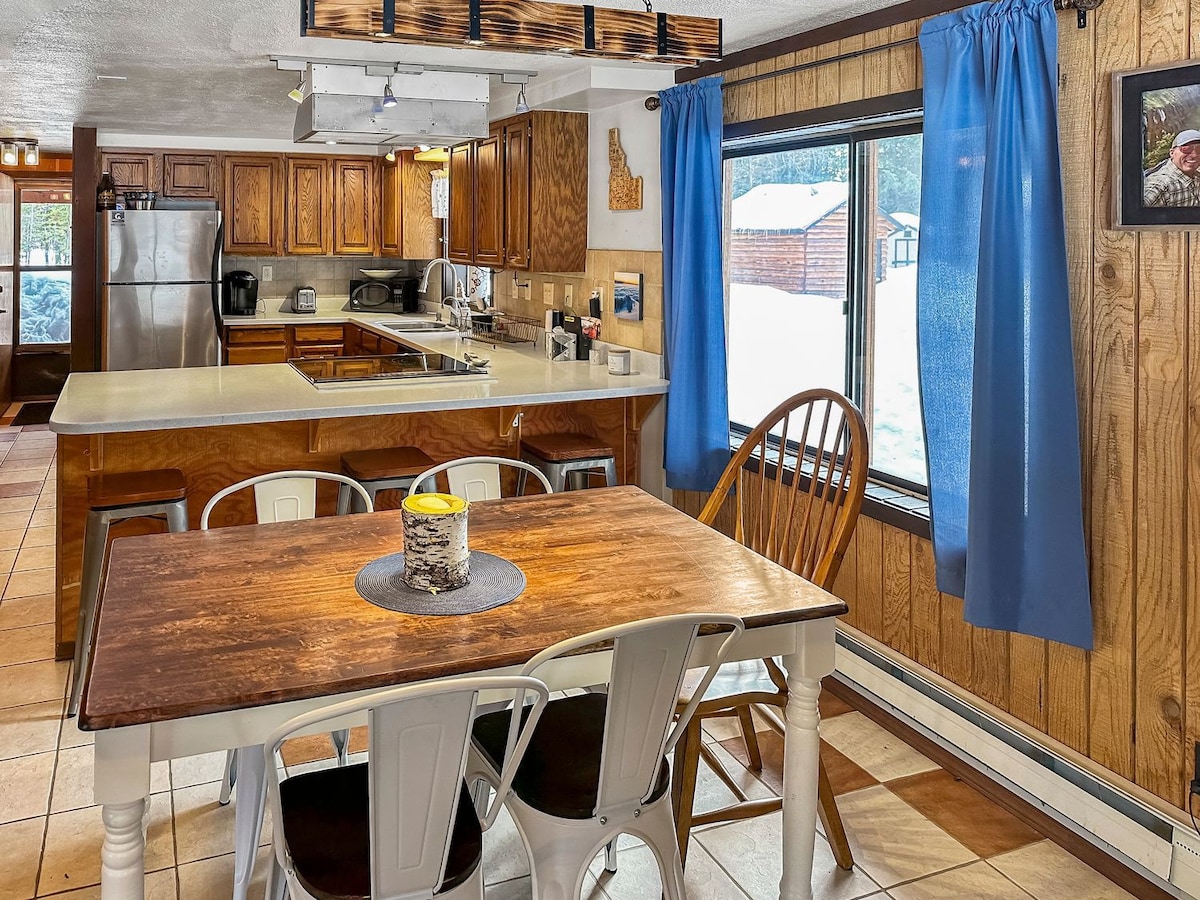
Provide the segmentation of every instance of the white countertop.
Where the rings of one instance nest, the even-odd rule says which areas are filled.
[[[462,340],[456,332],[440,333],[393,333],[389,335],[421,349],[462,359],[465,351],[491,360],[488,379],[454,378],[318,390],[288,364],[255,365],[70,374],[49,422],[52,431],[62,434],[92,434],[404,413],[528,404],[543,404],[667,393],[668,382],[661,378],[662,359],[656,355],[633,350],[634,375],[610,376],[606,366],[594,366],[586,361],[550,363],[540,345],[498,345]],[[343,299],[335,312],[320,305],[317,314],[271,313],[230,318],[231,324],[355,322],[363,326],[394,320],[432,317],[340,312]]]
[[[289,325],[310,324],[336,324],[359,320],[364,316],[370,321],[380,321],[391,319],[413,318],[392,313],[350,312],[343,309],[349,301],[349,296],[322,296],[318,300],[316,313],[297,313],[291,312],[291,298],[275,298],[259,300],[264,309],[252,316],[244,315],[222,315],[222,322],[227,325],[258,325],[281,324]]]

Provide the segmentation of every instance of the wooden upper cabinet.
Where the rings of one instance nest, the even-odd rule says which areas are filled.
[[[288,156],[286,160],[286,184],[284,246],[284,253],[303,255],[329,255],[332,245],[331,204],[332,186],[330,160],[318,157]]]
[[[476,142],[474,166],[475,202],[474,262],[479,265],[499,267],[504,263],[504,185],[503,128],[494,128],[488,138]]]
[[[395,163],[382,162],[380,167],[381,179],[380,202],[380,256],[413,259],[431,259],[442,255],[439,246],[440,221],[433,216],[432,203],[433,171],[440,169],[439,164],[415,161],[412,150],[398,153]]]
[[[225,222],[225,253],[244,255],[279,255],[283,248],[284,188],[283,157],[276,155],[231,155],[224,156],[223,173],[223,199],[222,206]]]
[[[375,229],[376,205],[375,165],[373,158],[333,159],[333,254],[338,255],[374,255],[376,251]]]
[[[450,185],[449,231],[448,258],[456,262],[465,263],[473,262],[475,215],[475,195],[473,158],[476,145],[472,142],[455,146],[450,149],[449,171]]]
[[[163,153],[163,169],[162,192],[163,197],[220,200],[220,189],[217,157],[212,154],[193,154]]]
[[[106,151],[101,154],[101,171],[109,171],[117,191],[132,190],[159,190],[161,181],[161,165],[162,155],[158,153],[137,151]]]
[[[588,218],[588,116],[584,113],[549,111],[534,111],[527,115],[530,125],[529,256],[528,269],[538,272],[581,272],[586,270]]]
[[[530,264],[530,199],[532,122],[527,119],[506,125],[503,129],[504,155],[504,245],[505,249],[504,264],[505,268],[528,269]]]
[[[380,166],[380,203],[379,210],[380,218],[379,245],[380,255],[384,257],[402,257],[403,232],[404,218],[403,214],[402,179],[403,156],[398,154],[396,160],[390,163],[385,160]]]

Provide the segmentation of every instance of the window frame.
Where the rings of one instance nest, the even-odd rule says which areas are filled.
[[[12,345],[14,355],[63,352],[71,350],[70,340],[63,342],[25,343],[21,341],[20,325],[22,301],[21,277],[24,272],[66,272],[74,278],[73,264],[50,266],[35,266],[21,263],[22,217],[22,191],[57,191],[72,195],[73,185],[70,179],[23,179],[15,185],[14,221],[13,290],[14,295],[13,312],[13,332]],[[73,200],[61,201],[70,208]]]
[[[847,146],[849,178],[848,236],[850,244],[847,256],[846,343],[844,383],[848,386],[847,396],[869,417],[869,370],[873,365],[874,336],[868,309],[868,283],[873,267],[874,241],[871,233],[873,218],[868,207],[869,192],[860,189],[864,166],[865,145],[872,141],[923,133],[923,109],[908,110],[875,116],[806,125],[784,131],[728,137],[722,143],[722,162],[753,156],[841,145]],[[872,467],[868,471],[868,481],[921,498],[928,498],[928,487]],[[730,436],[742,440],[756,423],[740,423],[730,420]],[[783,454],[798,455],[798,445],[789,440]],[[725,268],[726,305],[730,295],[729,270]],[[815,458],[814,448],[805,448],[805,458]],[[726,222],[726,247],[729,233]],[[776,440],[772,447],[780,450]]]

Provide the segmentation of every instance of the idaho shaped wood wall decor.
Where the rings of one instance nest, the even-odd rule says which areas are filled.
[[[609,131],[609,159],[610,165],[609,188],[609,210],[641,210],[643,205],[643,180],[641,176],[633,177],[628,166],[626,155],[620,144],[620,130],[612,127]]]
[[[523,52],[560,52],[589,57],[691,63],[722,58],[722,23],[720,19],[529,0],[302,0],[302,35],[404,43],[482,46],[493,49]]]

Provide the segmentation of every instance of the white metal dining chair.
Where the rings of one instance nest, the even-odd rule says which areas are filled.
[[[223,499],[244,489],[253,488],[257,523],[268,524],[316,518],[316,487],[318,481],[328,481],[347,486],[358,494],[367,512],[373,512],[373,504],[367,491],[353,479],[341,474],[306,470],[287,470],[248,478],[218,491],[205,505],[201,513],[200,530],[208,530],[212,512]],[[220,805],[227,805],[241,773],[245,791],[239,789],[239,799],[245,794],[245,802],[239,801],[235,822],[235,881],[234,900],[246,900],[264,812],[262,773],[258,771],[259,748],[255,746],[228,751],[218,801]],[[348,757],[349,732],[340,729],[330,734],[339,766],[345,765]]]
[[[683,733],[704,690],[697,692],[697,702],[675,718],[675,704],[701,626],[719,626],[731,630],[710,662],[701,683],[706,686],[743,632],[742,619],[723,614],[693,614],[658,617],[604,629],[559,643],[534,656],[520,671],[528,677],[549,662],[589,646],[613,642],[608,693],[584,693],[549,702],[512,781],[512,792],[505,801],[530,854],[534,900],[577,900],[592,857],[625,832],[640,838],[651,848],[658,862],[664,898],[684,900],[683,876],[671,807],[669,766],[666,758]],[[480,779],[503,790],[500,774],[508,764],[519,718],[506,710],[480,716],[475,722],[467,779],[469,785]]]
[[[409,490],[409,494],[436,489],[436,475],[445,471],[451,494],[472,501],[481,501],[502,498],[501,475],[502,467],[513,468],[524,474],[534,473],[546,493],[553,493],[553,489],[548,479],[538,468],[522,460],[490,456],[475,456],[449,461],[427,469],[414,479]],[[427,484],[432,479],[434,484]]]
[[[337,898],[483,900],[482,835],[495,821],[546,704],[549,691],[544,683],[529,676],[497,676],[446,680],[397,688],[313,711],[286,722],[271,734],[264,747],[269,802],[272,810],[274,859],[266,895],[273,900],[283,896],[283,888],[293,900]],[[469,799],[463,779],[471,728],[480,692],[505,692],[521,707],[532,697],[529,715],[508,746],[507,762],[498,775],[496,799],[481,817]],[[281,780],[273,758],[285,740],[365,710],[368,716],[368,762],[342,768],[317,770]]]

